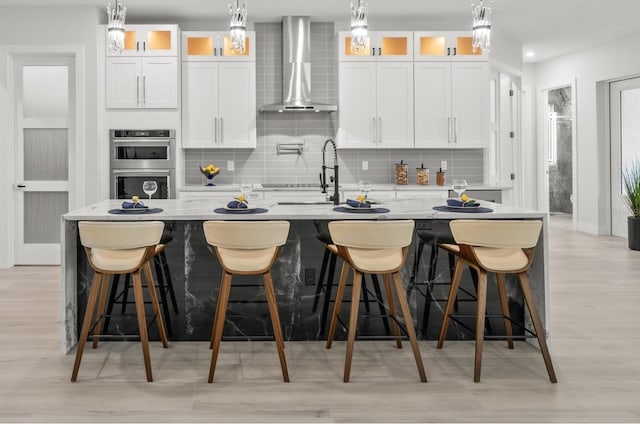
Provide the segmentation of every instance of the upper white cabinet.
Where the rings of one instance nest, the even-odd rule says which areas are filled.
[[[181,145],[185,148],[256,148],[256,89],[255,62],[196,62],[183,62],[182,105],[183,141]]]
[[[231,43],[229,31],[190,31],[182,33],[182,61],[213,61],[217,60],[228,61],[255,61],[255,32],[251,31],[247,32],[244,51],[240,52],[231,48]]]
[[[339,116],[338,147],[343,148],[402,148],[413,147],[413,65],[411,61],[399,62],[352,62],[348,61],[339,63]]]
[[[125,56],[177,56],[178,48],[178,25],[153,25],[126,25],[125,30],[125,36],[123,54]],[[109,52],[108,45],[107,52]]]
[[[472,46],[472,36],[471,32],[457,31],[442,31],[438,32],[414,32],[414,49],[413,60],[419,61],[487,61],[487,54],[483,53],[479,49],[474,53]]]
[[[370,31],[367,46],[358,50],[351,49],[351,32],[339,32],[339,60],[342,61],[411,61],[413,58],[413,32],[403,31]]]
[[[488,146],[488,105],[489,71],[487,62],[415,62],[415,147],[456,148],[482,148]]]
[[[177,57],[163,57],[159,56],[147,57],[129,57],[107,57],[106,64],[106,108],[177,108],[178,88]]]

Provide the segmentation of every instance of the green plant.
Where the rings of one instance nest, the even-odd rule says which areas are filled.
[[[627,207],[628,207],[634,217],[640,217],[640,160],[635,159],[624,168],[622,173],[623,191],[623,198]]]

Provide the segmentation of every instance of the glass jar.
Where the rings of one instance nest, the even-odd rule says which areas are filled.
[[[428,185],[429,183],[429,169],[422,167],[420,168],[416,168],[416,183],[419,185]]]
[[[398,185],[407,185],[408,183],[408,165],[403,163],[403,161],[402,160],[400,164],[395,164],[395,184]]]

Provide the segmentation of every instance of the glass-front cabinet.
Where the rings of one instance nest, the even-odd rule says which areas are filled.
[[[123,54],[123,56],[177,56],[178,29],[178,25],[157,25],[126,25]]]
[[[373,60],[382,61],[402,61],[406,60],[411,61],[413,58],[413,32],[401,31],[380,31],[376,32],[369,32],[368,42],[365,47],[357,49],[352,48],[351,43],[351,32],[339,32],[339,60],[344,61],[369,61]]]
[[[431,31],[427,32],[414,32],[414,61],[473,61],[477,60],[482,61],[487,61],[487,55],[478,49],[474,52],[472,45],[472,36],[471,32],[461,31],[440,31],[436,32]]]
[[[245,40],[245,47],[244,51],[239,51],[231,47],[231,40],[228,31],[186,31],[182,33],[182,61],[213,61],[217,60],[228,61],[255,61],[255,32],[248,30]]]

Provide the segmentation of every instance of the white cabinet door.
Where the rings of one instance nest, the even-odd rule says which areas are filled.
[[[377,107],[377,121],[378,147],[387,148],[413,148],[413,118],[414,114],[413,93],[413,64],[409,62],[385,62],[377,64],[377,97],[376,101]]]
[[[177,108],[177,57],[108,57],[106,61],[106,108]]]
[[[376,113],[376,63],[366,62],[341,62],[339,66],[339,115],[338,148],[374,148],[378,142],[376,129],[378,125]]]
[[[157,25],[126,25],[123,56],[177,56],[178,25]]]
[[[256,113],[255,62],[220,62],[219,67],[219,80],[218,84],[219,100],[219,120],[218,147],[249,148],[256,148]]]
[[[489,86],[488,63],[484,62],[456,62],[451,64],[452,115],[453,123],[452,127],[454,147],[466,148],[481,147],[488,147],[488,90]]]
[[[178,79],[177,72],[177,57],[146,57],[142,59],[142,81],[141,85],[142,91],[141,98],[142,108],[177,108],[177,83]]]
[[[141,92],[140,86],[141,82],[141,73],[142,65],[139,58],[131,57],[109,57],[106,62],[106,104],[107,108],[137,108],[140,106]]]
[[[438,147],[449,148],[452,140],[450,131],[451,119],[451,65],[447,62],[414,62],[415,80],[415,147]]]
[[[218,64],[210,62],[183,62],[183,69],[182,102],[183,148],[208,148],[215,147],[218,122]]]

